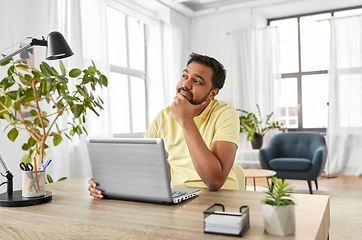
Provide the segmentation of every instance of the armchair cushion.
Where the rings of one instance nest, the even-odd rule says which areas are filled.
[[[271,167],[273,170],[302,171],[306,171],[310,168],[312,164],[311,160],[303,158],[274,158],[276,159],[272,159],[269,163]]]

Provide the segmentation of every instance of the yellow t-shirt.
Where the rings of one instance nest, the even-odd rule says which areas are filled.
[[[197,173],[192,162],[187,146],[182,129],[178,122],[174,119],[170,111],[170,107],[167,107],[160,112],[148,129],[144,137],[153,138],[161,138],[164,140],[165,148],[168,153],[168,161],[170,166],[171,178],[171,186],[177,186],[184,185],[188,187],[201,187],[206,188],[206,186]],[[239,132],[240,126],[238,114],[235,109],[225,103],[213,99],[200,115],[194,118],[194,121],[207,147],[210,148],[213,141],[227,141],[232,142],[238,145],[239,141]],[[238,185],[233,167],[232,168],[227,179],[221,189],[238,189]]]

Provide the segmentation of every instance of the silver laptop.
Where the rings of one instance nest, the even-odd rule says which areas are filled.
[[[183,189],[172,189],[170,186],[168,165],[163,140],[160,138],[87,138],[86,142],[94,181],[98,184],[98,188],[103,192],[105,198],[166,204],[178,203],[182,201],[198,195],[201,190]]]

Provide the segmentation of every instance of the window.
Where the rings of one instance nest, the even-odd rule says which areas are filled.
[[[133,17],[125,14],[113,8],[107,7],[108,34],[108,40],[110,72],[109,80],[110,98],[112,113],[111,119],[112,123],[112,133],[122,133],[145,132],[147,127],[146,112],[147,112],[146,103],[146,72],[145,27],[144,23]]]
[[[345,9],[329,11],[319,13],[288,17],[276,19],[268,19],[269,25],[279,27],[281,59],[281,70],[282,74],[281,87],[281,104],[282,110],[281,117],[281,121],[291,130],[325,131],[328,126],[328,81],[330,29],[328,19],[334,16],[338,17],[357,14],[362,14],[362,8],[357,8],[353,9]]]

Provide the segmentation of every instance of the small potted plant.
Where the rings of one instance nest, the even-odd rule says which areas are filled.
[[[288,187],[289,183],[285,182],[280,179],[273,177],[271,180],[271,184],[268,182],[267,190],[265,192],[268,196],[262,200],[263,205],[262,205],[264,224],[265,231],[269,234],[283,236],[291,235],[295,233],[295,211],[294,206],[295,204],[291,197],[292,192],[293,194],[293,189]]]
[[[240,123],[240,133],[244,132],[248,132],[247,139],[249,141],[251,141],[253,149],[258,149],[262,147],[263,139],[263,138],[268,131],[272,129],[277,129],[284,132],[287,132],[287,128],[281,123],[277,121],[273,122],[269,122],[271,117],[273,114],[273,112],[266,116],[266,121],[264,125],[263,122],[259,106],[260,105],[256,104],[258,110],[259,120],[258,118],[254,113],[239,109],[236,110],[246,114],[245,116],[243,115],[239,117]]]

